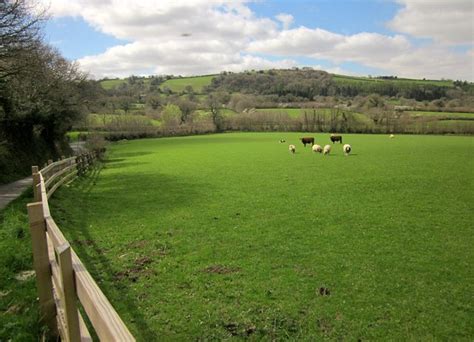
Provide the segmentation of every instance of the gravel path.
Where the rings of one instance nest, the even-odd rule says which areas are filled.
[[[32,177],[31,176],[8,184],[0,185],[0,210],[4,209],[10,202],[18,197],[27,187],[32,186]]]

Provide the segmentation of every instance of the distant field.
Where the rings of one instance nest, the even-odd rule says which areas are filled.
[[[157,120],[148,117],[144,115],[130,114],[88,114],[87,119],[90,126],[97,127],[103,126],[111,123],[115,120],[121,120],[119,119],[128,120],[126,119],[133,120],[141,120],[144,122],[148,122],[158,127],[161,123]]]
[[[109,80],[104,80],[100,82],[101,86],[105,89],[107,90],[112,89],[120,85],[121,84],[126,83],[128,82],[124,79],[113,79]]]
[[[457,132],[470,132],[470,133],[474,132],[474,120],[439,120],[427,123],[427,126],[431,127],[435,127],[440,129],[447,130],[451,129],[456,131]]]
[[[333,79],[336,83],[338,82],[342,83],[365,82],[392,82],[400,84],[400,83],[409,84],[415,83],[416,84],[427,84],[441,86],[453,87],[453,82],[445,80],[429,80],[407,79],[402,78],[392,79],[383,79],[363,77],[348,76],[338,75],[333,75]]]
[[[237,114],[234,110],[228,108],[225,108],[221,109],[221,114],[225,117],[231,116]],[[199,116],[208,116],[210,115],[210,111],[206,110],[196,110],[196,112],[198,115]]]
[[[79,255],[121,316],[139,341],[161,340],[295,340],[394,341],[471,340],[474,335],[474,316],[472,310],[474,244],[472,194],[474,160],[472,156],[473,137],[396,135],[394,140],[385,135],[344,135],[344,141],[353,145],[352,156],[343,156],[341,144],[335,144],[329,157],[314,153],[298,141],[303,133],[241,133],[140,140],[111,145],[107,159],[95,177],[81,179],[59,190],[51,200],[51,212]],[[328,134],[314,134],[316,141],[329,141]],[[290,142],[298,146],[294,156],[287,151]]]
[[[312,115],[314,109],[306,108],[282,108],[276,107],[278,108],[259,108],[255,110],[259,112],[282,113],[286,113],[290,116],[295,118],[302,116],[306,112],[310,115]],[[366,124],[372,124],[373,122],[366,115],[362,113],[355,112],[349,111],[354,117],[357,121]],[[325,117],[329,117],[334,109],[330,108],[320,108],[316,109],[316,113]],[[339,110],[339,113],[343,111],[344,110]]]
[[[128,83],[128,80],[126,79],[112,79],[110,80],[104,80],[100,81],[101,86],[105,89],[107,90],[115,88],[122,84]],[[145,84],[146,84],[150,82],[150,79],[148,78],[144,78],[142,79],[144,83]]]
[[[160,88],[168,87],[170,89],[174,92],[179,92],[184,91],[186,86],[192,86],[194,92],[198,93],[202,93],[203,87],[209,85],[215,76],[213,75],[208,75],[206,76],[190,77],[170,79],[161,84]]]
[[[415,117],[421,117],[426,116],[436,118],[442,118],[459,119],[463,119],[474,120],[474,113],[458,112],[443,112],[423,111],[409,111],[405,112]]]

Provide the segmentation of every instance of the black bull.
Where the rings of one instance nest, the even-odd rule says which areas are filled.
[[[330,139],[332,142],[333,143],[337,142],[338,140],[342,145],[342,136],[338,135],[334,135],[330,137]]]
[[[314,145],[314,138],[312,137],[305,137],[301,138],[301,141],[304,145],[305,148],[306,144],[311,144],[311,146]]]

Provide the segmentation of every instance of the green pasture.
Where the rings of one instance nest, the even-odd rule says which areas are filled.
[[[259,108],[255,110],[258,112],[274,113],[283,114],[287,114],[292,117],[298,117],[302,115],[303,111],[303,109],[299,108],[284,108],[277,107],[273,108]],[[317,113],[321,113],[325,114],[326,113],[326,109],[322,109],[324,110],[318,110]]]
[[[93,113],[87,115],[87,121],[90,126],[95,127],[102,127],[115,121],[120,120],[124,121],[131,120],[139,120],[145,123],[157,126],[161,125],[160,121],[149,117],[145,115],[133,114],[101,114]]]
[[[431,121],[425,124],[429,127],[437,128],[444,132],[451,130],[454,132],[462,133],[463,132],[471,134],[474,132],[474,120],[434,120],[436,121]]]
[[[111,145],[105,162],[94,173],[59,190],[51,200],[53,216],[112,303],[138,340],[220,340],[232,338],[259,340],[472,340],[474,336],[474,292],[473,175],[473,137],[397,135],[394,140],[385,135],[343,135],[344,143],[352,143],[352,154],[344,157],[341,144],[335,144],[329,157],[314,153],[297,140],[303,133],[234,133],[213,135],[128,141]],[[329,134],[312,134],[322,146],[329,142]],[[297,144],[296,155],[288,152],[289,143]]]
[[[159,88],[163,89],[167,87],[174,92],[181,92],[185,90],[186,86],[192,86],[194,92],[199,93],[203,93],[203,87],[210,84],[215,75],[205,75],[207,76],[187,77],[170,79],[164,82]]]
[[[405,112],[407,113],[414,117],[426,117],[441,118],[458,119],[463,120],[461,119],[474,120],[474,113],[466,112],[444,112],[424,111],[409,111]]]
[[[100,81],[101,86],[105,89],[108,90],[115,88],[122,84],[127,83],[127,80],[125,79],[110,79],[108,80],[104,80]]]
[[[316,114],[321,115],[326,118],[330,117],[333,111],[339,115],[343,112],[350,112],[353,116],[357,122],[362,123],[369,126],[373,125],[373,121],[364,114],[363,113],[355,112],[339,109],[339,110],[331,108],[316,108]],[[307,113],[310,119],[314,111],[310,108],[282,108],[276,107],[274,108],[260,108],[256,109],[257,112],[278,113],[285,113],[294,118],[300,117]]]
[[[121,85],[122,84],[126,84],[128,83],[128,79],[126,78],[124,79],[109,79],[100,81],[101,87],[107,90],[109,90],[115,88]],[[141,81],[145,84],[148,84],[151,80],[151,78],[143,77],[138,79]]]
[[[449,80],[430,80],[408,79],[404,78],[390,79],[385,79],[362,77],[353,76],[337,75],[333,75],[333,80],[337,83],[343,84],[345,83],[372,82],[370,83],[377,82],[393,82],[397,84],[414,84],[418,85],[422,84],[431,85],[442,86],[453,87],[453,82]]]
[[[224,117],[230,117],[234,115],[238,115],[238,113],[233,110],[229,108],[223,108],[220,110],[220,114]],[[204,117],[212,115],[210,114],[212,113],[208,110],[199,109],[194,112],[199,116],[197,117]]]

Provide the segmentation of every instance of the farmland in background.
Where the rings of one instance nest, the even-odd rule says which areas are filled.
[[[205,75],[207,76],[187,77],[170,79],[164,82],[161,86],[162,90],[166,87],[170,89],[171,91],[176,92],[180,92],[185,91],[186,86],[191,86],[195,93],[202,93],[204,87],[210,84],[215,75]]]

